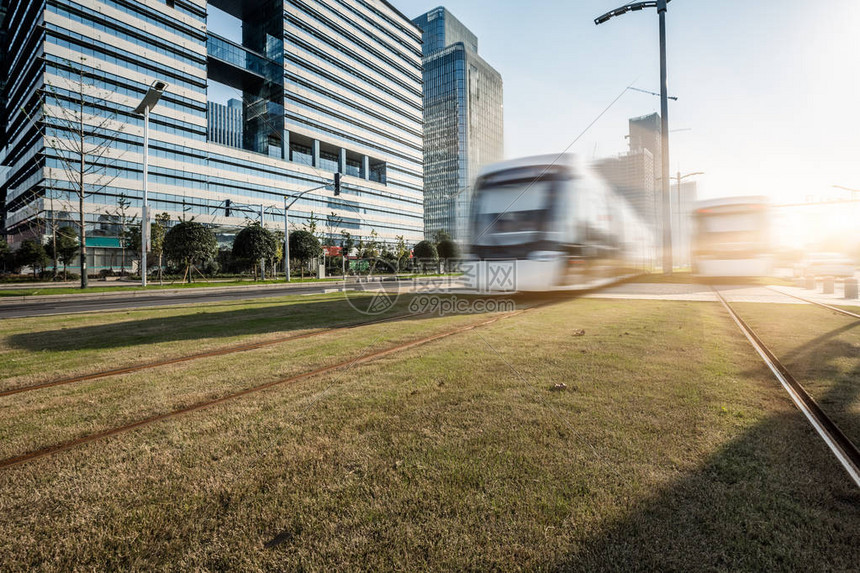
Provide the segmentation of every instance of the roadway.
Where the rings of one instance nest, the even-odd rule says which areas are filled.
[[[45,297],[34,297],[24,302],[0,301],[0,320],[10,318],[19,318],[88,312],[111,311],[141,308],[210,303],[215,302],[268,298],[296,295],[324,294],[344,289],[355,290],[377,289],[381,286],[391,290],[402,288],[402,284],[394,281],[377,283],[360,283],[349,281],[347,283],[339,282],[318,283],[310,285],[262,286],[256,289],[250,288],[220,288],[214,287],[167,293],[155,291],[143,295],[139,292],[117,293],[104,293],[96,299],[83,294]]]

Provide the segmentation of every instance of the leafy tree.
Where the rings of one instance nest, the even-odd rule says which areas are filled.
[[[63,265],[63,270],[64,280],[67,280],[67,265],[73,262],[79,251],[79,247],[76,230],[68,226],[63,226],[58,229],[52,242],[47,246],[46,250],[49,256],[55,260],[59,260]]]
[[[233,256],[245,260],[254,268],[255,280],[257,276],[257,263],[263,264],[276,256],[278,249],[277,240],[274,234],[257,222],[253,222],[240,231],[236,236],[233,243]]]
[[[0,237],[0,266],[2,266],[3,272],[6,272],[9,266],[12,266],[9,264],[10,254],[10,250],[8,244],[4,238]]]
[[[322,250],[319,240],[310,231],[301,230],[290,233],[289,239],[290,256],[300,261],[301,265],[302,279],[304,278],[303,274],[305,265],[313,258],[319,256]]]
[[[341,232],[342,241],[341,239],[342,255],[348,257],[351,253],[355,245],[355,241],[350,233],[345,230]]]
[[[168,259],[184,267],[188,282],[192,282],[191,270],[194,265],[213,259],[217,251],[217,243],[215,235],[203,224],[192,221],[183,221],[169,230],[165,235],[163,249]]]
[[[128,228],[122,234],[122,246],[130,253],[139,256],[142,250],[142,244],[141,225],[136,225]]]
[[[405,239],[401,234],[396,237],[395,253],[396,259],[396,269],[398,273],[401,268],[401,264],[406,260],[409,254],[409,251],[406,244]]]
[[[433,233],[432,238],[433,243],[437,245],[442,242],[448,240],[448,241],[453,240],[451,236],[447,231],[443,230],[438,230]]]
[[[459,246],[452,240],[448,239],[444,239],[437,244],[437,250],[439,258],[445,262],[447,270],[449,262],[453,259],[459,258],[460,254]]]
[[[158,269],[159,283],[162,284],[163,280],[163,265],[164,243],[167,230],[167,225],[170,221],[170,217],[168,213],[164,212],[156,215],[153,223],[151,223],[150,242],[150,250],[151,254],[158,258]]]
[[[371,231],[370,238],[365,243],[365,248],[363,256],[365,258],[375,258],[379,256],[380,250],[378,238],[378,234],[373,228]]]
[[[45,249],[41,243],[33,240],[24,240],[21,244],[15,254],[17,262],[20,266],[31,266],[34,278],[37,278],[37,269],[43,269],[50,261]]]
[[[423,267],[424,266],[429,263],[435,263],[438,259],[438,253],[435,245],[430,241],[424,240],[415,245],[413,251],[414,257],[420,261]]]

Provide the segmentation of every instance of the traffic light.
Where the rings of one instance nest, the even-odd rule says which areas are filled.
[[[225,217],[230,217],[231,215],[231,205],[232,201],[228,198],[225,202]]]
[[[341,193],[341,173],[335,173],[334,176],[334,196],[339,196]]]

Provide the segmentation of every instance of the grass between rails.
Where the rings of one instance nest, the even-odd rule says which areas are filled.
[[[763,341],[854,443],[860,444],[860,321],[831,311],[810,305],[775,305],[747,303],[736,303],[732,305],[741,317],[754,329]]]
[[[0,391],[54,379],[169,358],[252,342],[299,334],[315,329],[374,320],[354,310],[341,293],[332,295],[292,296],[278,298],[198,304],[177,307],[16,319],[0,320]],[[410,297],[402,296],[382,318],[406,312]]]
[[[679,569],[850,569],[857,563],[860,526],[857,495],[718,304],[579,300],[532,312],[359,367],[258,394],[0,473],[0,563],[4,569],[239,569],[243,570],[490,569],[656,570]],[[212,367],[199,363],[185,373],[201,387],[223,370],[236,378],[251,377],[249,360]],[[87,393],[65,397],[70,412],[108,389],[93,387]],[[320,359],[348,341],[332,338]],[[566,392],[548,391],[557,382],[569,384]]]
[[[487,316],[462,315],[447,317],[414,316],[391,322],[363,326],[360,330],[340,330],[314,337],[286,342],[246,352],[202,359],[198,362],[187,362],[124,375],[9,396],[0,405],[0,459],[31,451],[211,400],[259,385],[287,378],[323,367],[351,361],[368,354],[433,335],[452,328],[487,320]]]

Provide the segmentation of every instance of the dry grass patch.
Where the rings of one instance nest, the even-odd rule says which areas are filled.
[[[719,304],[580,300],[539,310],[351,369],[262,393],[0,473],[0,553],[7,569],[285,570],[610,569],[847,569],[857,563],[860,528],[856,492],[755,357]],[[550,392],[550,385],[566,382],[568,391]]]

